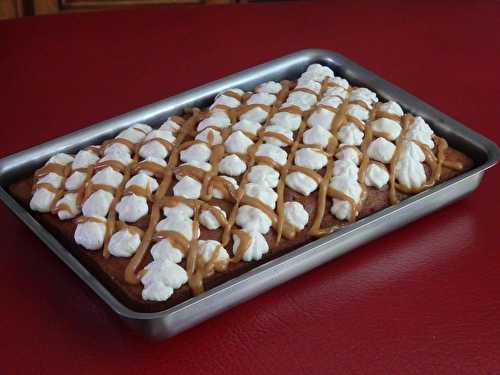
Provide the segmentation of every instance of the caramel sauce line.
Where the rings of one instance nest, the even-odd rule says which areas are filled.
[[[390,162],[390,166],[389,171],[390,175],[389,184],[390,182],[389,191],[389,197],[391,204],[395,204],[399,202],[397,195],[396,188],[396,180],[395,169],[401,153],[402,151],[402,144],[405,139],[406,132],[408,131],[409,125],[414,116],[408,115],[410,114],[405,114],[401,121],[402,130],[398,138],[395,143],[396,147],[394,154]]]

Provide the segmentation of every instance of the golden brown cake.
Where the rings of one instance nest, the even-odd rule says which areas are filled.
[[[171,117],[156,131],[146,124],[135,124],[101,145],[88,147],[74,155],[56,154],[32,176],[11,185],[10,190],[58,239],[126,305],[138,311],[159,311],[185,300],[271,259],[452,177],[472,167],[472,160],[462,153],[449,147],[444,139],[437,136],[423,118],[403,112],[398,104],[392,101],[381,103],[375,93],[365,88],[354,87],[324,66],[312,64],[297,81],[266,82],[256,87],[253,93],[231,88],[219,94],[208,109],[187,108],[184,115]]]

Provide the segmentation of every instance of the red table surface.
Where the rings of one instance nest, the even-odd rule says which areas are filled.
[[[74,275],[11,213],[0,204],[2,239],[0,324],[4,339],[0,355],[0,369],[6,374],[51,373],[177,373],[216,372],[221,374],[362,373],[408,374],[437,373],[500,373],[500,261],[498,225],[500,173],[498,167],[488,173],[475,194],[273,290],[172,339],[158,343],[150,343],[127,330],[112,312]],[[500,3],[435,3],[427,1],[402,5],[394,1],[355,4],[266,4],[242,6],[181,7],[29,18],[0,23],[1,157],[254,65],[303,48],[314,47],[337,50],[494,140],[500,142],[500,80],[499,73]]]

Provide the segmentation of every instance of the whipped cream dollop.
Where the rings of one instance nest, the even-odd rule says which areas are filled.
[[[293,190],[298,192],[305,196],[309,196],[312,192],[316,190],[318,186],[317,182],[312,178],[305,174],[301,172],[292,172],[287,175],[285,181],[286,185]]]
[[[143,217],[148,214],[149,208],[145,197],[134,194],[130,194],[122,197],[120,201],[116,205],[116,211],[119,216],[119,220],[126,222],[135,222]]]
[[[269,250],[269,246],[266,240],[262,234],[258,231],[244,230],[250,235],[251,239],[248,249],[247,247],[242,258],[244,261],[249,262],[255,260],[260,260],[264,254],[266,254]],[[240,244],[240,239],[237,234],[233,234],[233,247],[232,251],[235,256],[237,255],[237,251]]]
[[[367,150],[367,154],[369,158],[386,164],[390,162],[392,158],[396,148],[396,146],[391,142],[382,137],[379,137],[370,143]]]
[[[321,83],[309,79],[299,78],[296,86],[295,89],[306,89],[310,90],[316,94],[319,94],[321,90]]]
[[[402,128],[399,123],[391,119],[385,118],[383,117],[371,122],[370,125],[371,129],[377,132],[384,133],[385,137],[389,140],[393,141],[397,139],[401,133]]]
[[[202,184],[195,179],[189,176],[183,176],[179,181],[173,188],[173,195],[183,197],[189,199],[198,199],[201,194]]]
[[[88,221],[78,224],[75,230],[74,236],[75,242],[83,247],[88,250],[97,250],[102,248],[106,231],[106,219],[103,217],[96,217],[100,222]]]
[[[316,102],[317,100],[316,96],[313,94],[301,91],[292,91],[289,95],[286,101],[281,108],[286,108],[292,106],[297,106],[300,110],[305,111],[309,110]]]
[[[261,184],[267,186],[271,188],[276,188],[279,182],[280,173],[275,170],[271,167],[267,165],[256,165],[252,167],[247,176],[249,182],[254,183]]]
[[[141,239],[138,233],[133,233],[126,228],[116,232],[111,236],[108,247],[109,253],[114,256],[119,257],[129,257],[135,253],[141,242]]]
[[[150,191],[151,192],[152,192],[156,191],[159,185],[157,181],[153,178],[145,174],[140,173],[136,175],[129,179],[125,185],[126,189],[132,186],[136,186]]]
[[[114,197],[113,194],[107,191],[99,189],[90,195],[82,205],[82,212],[84,216],[96,216],[105,217],[109,210],[112,201]]]
[[[65,153],[57,153],[49,158],[49,160],[44,164],[46,165],[53,164],[57,164],[65,166],[66,165],[74,161],[74,157]]]
[[[179,249],[173,246],[169,239],[163,239],[153,245],[150,251],[154,260],[161,260],[166,259],[172,262],[176,263],[180,263],[184,256],[183,252]]]
[[[313,148],[306,147],[308,148],[302,148],[297,150],[294,156],[295,165],[305,167],[314,170],[319,170],[326,166],[328,159],[326,155],[322,152]]]
[[[218,96],[210,107],[210,109],[213,109],[218,106],[226,106],[230,108],[235,108],[239,106],[240,105],[240,101],[234,97],[222,94]]]
[[[58,218],[61,220],[65,220],[73,218],[81,212],[77,204],[78,193],[66,193],[56,204],[56,208],[57,208],[64,204],[70,209],[62,209],[58,210]]]
[[[360,150],[355,147],[351,147],[341,146],[335,155],[336,158],[340,160],[348,160],[352,162],[356,165],[358,166],[360,163],[361,159],[363,156]]]
[[[231,154],[226,156],[220,161],[219,166],[219,172],[231,176],[238,176],[245,172],[247,168],[246,164],[241,158],[234,154]]]
[[[285,221],[300,231],[304,229],[307,224],[309,220],[309,215],[302,204],[298,202],[294,201],[295,202],[285,202],[284,209]]]
[[[141,281],[144,286],[142,293],[142,298],[145,300],[158,301],[165,301],[173,294],[173,290],[179,288],[188,281],[188,277],[186,271],[181,267],[175,263],[165,258],[156,260],[148,264],[145,268],[146,273],[141,279]]]
[[[356,100],[360,101],[364,103],[371,109],[373,104],[379,101],[375,93],[368,89],[361,87],[363,88],[358,88],[352,91],[351,95],[349,99],[350,101],[354,101]]]
[[[395,168],[395,174],[396,178],[400,183],[409,188],[419,188],[425,183],[427,178],[423,164],[426,157],[418,145],[411,141],[404,141],[401,147],[402,147],[400,155]]]
[[[262,123],[267,119],[268,113],[267,111],[260,107],[256,107],[247,111],[240,115],[240,120],[245,120],[260,123]]]
[[[145,137],[147,133],[149,133],[152,129],[151,127],[145,124],[136,124],[126,129],[119,133],[115,138],[120,139],[124,139],[129,141],[135,144],[142,141]]]
[[[75,156],[73,161],[72,168],[74,170],[86,168],[94,164],[98,161],[99,157],[98,155],[91,151],[85,150],[80,150]]]
[[[159,222],[158,222],[155,228],[157,232],[158,231],[174,231],[178,233],[183,236],[186,240],[191,241],[193,238],[193,220],[187,217],[182,217],[168,216]],[[194,233],[196,238],[198,238],[200,234],[198,230],[198,233]]]
[[[364,181],[367,186],[377,187],[379,190],[383,187],[388,183],[390,176],[385,166],[373,163],[371,163],[367,166],[365,177],[365,181]]]
[[[218,176],[229,182],[234,188],[236,191],[239,187],[237,182],[234,178],[227,176]],[[224,193],[218,189],[216,188],[214,188],[212,192],[212,197],[216,199],[224,199]]]
[[[307,121],[307,125],[310,127],[318,126],[322,127],[327,130],[330,130],[331,126],[335,113],[331,111],[324,108],[318,108],[310,115]]]
[[[329,131],[320,126],[315,126],[303,132],[302,142],[307,145],[319,145],[322,149],[326,148],[329,142],[332,135]]]
[[[278,198],[278,194],[274,190],[268,186],[264,184],[250,182],[245,185],[245,194],[250,197],[256,198],[257,199],[274,210],[276,206],[276,202]]]
[[[156,157],[162,159],[166,158],[168,155],[168,151],[166,147],[160,142],[155,139],[161,139],[166,141],[172,144],[175,142],[175,137],[171,131],[165,130],[153,130],[146,136],[144,142],[146,142],[139,150],[139,155],[143,158],[152,157]]]
[[[283,166],[287,163],[287,152],[275,145],[266,143],[259,146],[255,155],[260,156],[267,157],[275,161],[278,165]]]
[[[65,184],[65,189],[69,191],[73,191],[79,189],[84,183],[87,177],[87,173],[82,172],[78,171],[75,171],[66,179]]]
[[[163,213],[165,217],[170,217],[168,216],[177,217],[175,216],[181,217],[192,218],[194,214],[194,212],[193,208],[192,208],[186,204],[182,203],[179,203],[172,207],[168,207],[168,206],[163,207]]]
[[[270,125],[265,128],[265,132],[270,132],[280,134],[284,136],[286,138],[291,142],[293,141],[293,132],[290,130],[284,127],[277,125]],[[270,136],[264,136],[263,138],[266,143],[275,145],[279,147],[283,147],[288,145],[276,137]]]
[[[368,110],[361,106],[357,104],[350,104],[347,110],[347,114],[359,120],[364,122],[365,121],[369,118],[369,114]]]
[[[431,149],[435,148],[434,147],[434,143],[432,137],[434,133],[428,124],[424,121],[422,117],[417,116],[414,120],[409,126],[407,131],[405,135],[405,139],[416,141],[426,145]]]
[[[257,92],[261,92],[273,94],[277,94],[282,90],[282,86],[280,83],[272,81],[268,81],[257,86],[257,87],[255,91]]]
[[[302,117],[298,114],[286,112],[277,112],[271,117],[270,122],[271,125],[276,125],[293,131],[297,130],[300,126],[302,119]]]
[[[242,131],[238,130],[234,132],[225,140],[224,145],[226,152],[231,153],[235,153],[246,154],[250,146],[254,144],[252,140],[248,137],[242,132]]]
[[[324,95],[327,97],[337,97],[340,99],[346,99],[348,95],[348,91],[342,87],[337,87],[330,87],[326,90]]]
[[[181,128],[181,126],[173,120],[171,119],[173,118],[169,118],[160,126],[159,130],[164,130],[169,131],[174,134],[176,134]]]
[[[403,116],[404,114],[403,110],[402,109],[399,104],[393,101],[389,101],[385,103],[380,104],[379,111],[399,116]]]
[[[30,203],[30,208],[34,211],[43,212],[49,212],[53,201],[55,197],[55,194],[44,188],[37,188],[33,194]]]
[[[114,144],[107,148],[106,147],[105,156],[100,159],[99,162],[114,161],[118,162],[123,165],[126,166],[131,163],[133,161],[129,153],[118,150],[110,149],[114,146],[119,144]]]
[[[231,125],[231,121],[227,113],[222,111],[218,111],[213,113],[207,118],[199,122],[197,128],[197,132],[201,132],[208,127],[225,128]]]
[[[330,77],[334,78],[334,74],[333,72],[329,67],[319,64],[315,63],[308,66],[307,70],[301,75],[301,79],[312,80],[319,82],[322,82],[325,78]]]
[[[338,109],[343,102],[343,99],[337,96],[326,96],[322,98],[321,99],[319,103],[320,104],[335,108],[336,109]]]
[[[356,164],[349,160],[336,160],[334,163],[333,175],[335,176],[342,175],[347,175],[351,177],[353,179],[357,179],[358,175],[359,169]]]
[[[360,185],[355,178],[351,175],[346,173],[346,174],[334,175],[330,181],[330,187],[348,196],[353,199],[357,204],[361,198],[362,189]]]
[[[46,175],[40,178],[37,182],[38,183],[43,183],[48,184],[52,186],[57,189],[61,186],[63,178],[63,177],[55,173],[51,172]]]
[[[221,225],[215,215],[209,210],[206,209],[201,211],[199,218],[201,224],[210,230],[214,230],[218,229]],[[217,206],[212,206],[216,209],[221,213],[224,218],[228,217],[227,216],[224,210]]]
[[[349,87],[349,83],[346,79],[336,76],[337,77],[332,77],[328,78],[327,82],[341,87],[347,90]]]
[[[275,95],[263,92],[258,92],[260,93],[253,94],[246,102],[246,104],[250,105],[257,104],[267,105],[271,105],[276,101],[276,97]]]
[[[211,145],[216,145],[221,144],[223,140],[220,132],[214,129],[208,128],[196,135],[195,140],[204,142]]]
[[[211,149],[207,144],[203,143],[196,143],[181,151],[180,156],[181,161],[185,162],[194,161],[207,162],[211,155]]]
[[[94,174],[94,175],[91,179],[92,184],[97,185],[104,185],[109,186],[113,188],[117,188],[121,183],[123,179],[123,175],[110,167],[107,167],[101,170]]]
[[[270,229],[272,222],[268,215],[261,210],[255,207],[248,205],[244,205],[239,207],[236,218],[236,224],[246,230],[252,232],[256,232],[266,234]]]
[[[354,123],[348,122],[339,129],[337,133],[337,137],[342,144],[360,146],[363,140],[364,134]]]
[[[199,253],[206,264],[211,260],[214,255],[214,252],[219,248],[218,252],[217,257],[214,261],[217,269],[217,264],[221,265],[222,264],[227,264],[229,261],[229,255],[226,249],[222,245],[219,241],[213,240],[198,240],[199,249]]]
[[[236,123],[232,126],[232,131],[238,130],[252,135],[256,135],[259,130],[262,126],[259,122],[248,120],[242,119]]]

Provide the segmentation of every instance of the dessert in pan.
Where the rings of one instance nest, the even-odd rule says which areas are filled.
[[[462,153],[449,147],[446,140],[436,135],[423,118],[407,113],[394,101],[383,102],[370,89],[353,86],[324,65],[312,64],[296,81],[264,82],[248,93],[236,88],[220,92],[208,109],[188,108],[182,116],[171,117],[157,130],[146,124],[135,124],[101,145],[88,147],[74,155],[56,154],[30,177],[11,185],[10,191],[23,204],[30,207],[36,217],[127,306],[140,311],[158,311],[174,305],[280,255],[463,172],[473,166],[472,160]]]

